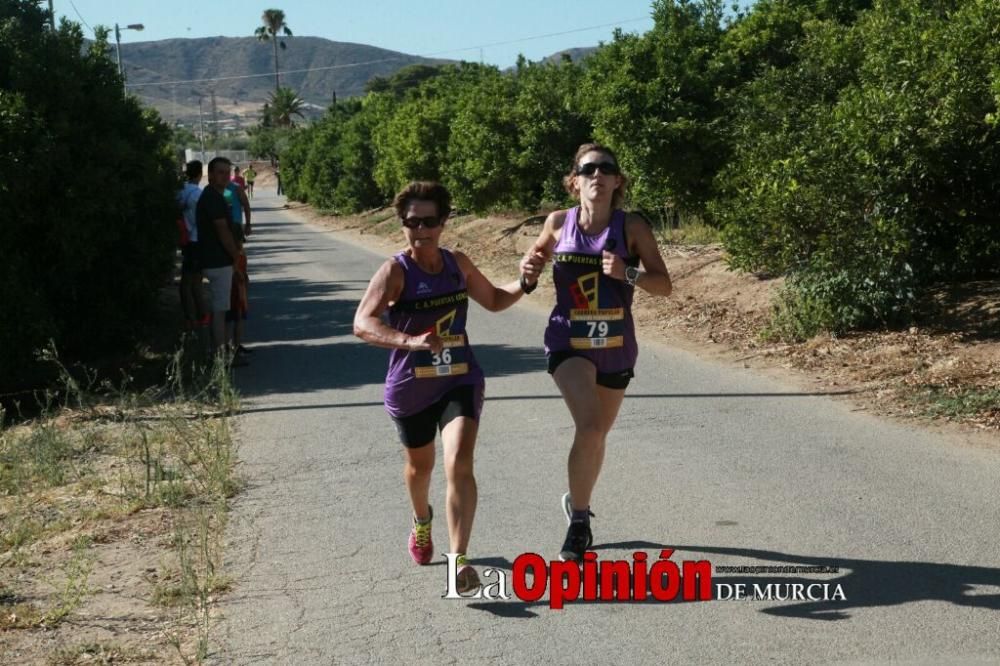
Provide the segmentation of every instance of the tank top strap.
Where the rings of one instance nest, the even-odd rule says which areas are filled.
[[[556,244],[566,243],[575,244],[575,240],[579,232],[578,224],[580,207],[574,207],[568,210],[563,224],[560,230],[560,236]]]

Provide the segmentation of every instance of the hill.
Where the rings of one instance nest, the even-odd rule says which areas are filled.
[[[131,93],[140,97],[144,103],[157,109],[166,120],[190,124],[199,121],[199,98],[205,123],[212,119],[212,92],[215,96],[215,113],[221,127],[252,124],[274,86],[272,46],[250,37],[216,37],[123,43],[121,49]],[[286,39],[287,48],[279,54],[282,85],[292,87],[309,104],[312,111],[320,114],[330,103],[335,93],[340,99],[363,94],[365,83],[373,77],[390,75],[405,66],[417,63],[438,64],[454,61],[423,58],[366,45],[333,41],[316,37],[293,37]],[[168,83],[196,79],[222,79],[195,83]],[[313,68],[327,68],[306,72],[294,72]]]

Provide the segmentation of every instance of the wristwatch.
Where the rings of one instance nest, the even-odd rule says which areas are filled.
[[[532,284],[528,284],[523,275],[519,279],[521,289],[525,295],[532,293],[536,289],[538,285],[537,281]]]
[[[640,275],[640,271],[637,267],[627,266],[625,269],[625,283],[631,287],[635,287],[638,279]]]

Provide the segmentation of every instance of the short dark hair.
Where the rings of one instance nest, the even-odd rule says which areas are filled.
[[[412,201],[430,201],[436,204],[439,217],[444,218],[451,212],[451,197],[449,192],[442,184],[432,181],[412,181],[394,197],[393,204],[399,218],[403,218],[407,209]]]
[[[227,169],[232,165],[232,161],[227,158],[222,156],[218,156],[209,161],[207,169],[208,168],[209,174],[214,170],[216,165],[221,163],[227,165]]]
[[[201,177],[203,173],[203,163],[199,160],[192,160],[186,164],[185,171],[188,180]]]

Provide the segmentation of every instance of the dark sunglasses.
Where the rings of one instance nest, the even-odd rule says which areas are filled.
[[[589,162],[578,166],[574,169],[577,175],[588,176],[593,176],[599,170],[602,174],[609,175],[620,175],[619,166],[611,162],[601,162],[599,163]]]
[[[443,222],[442,218],[435,216],[429,216],[427,217],[412,217],[401,219],[403,226],[412,229],[416,229],[421,225],[429,229],[439,227]]]

